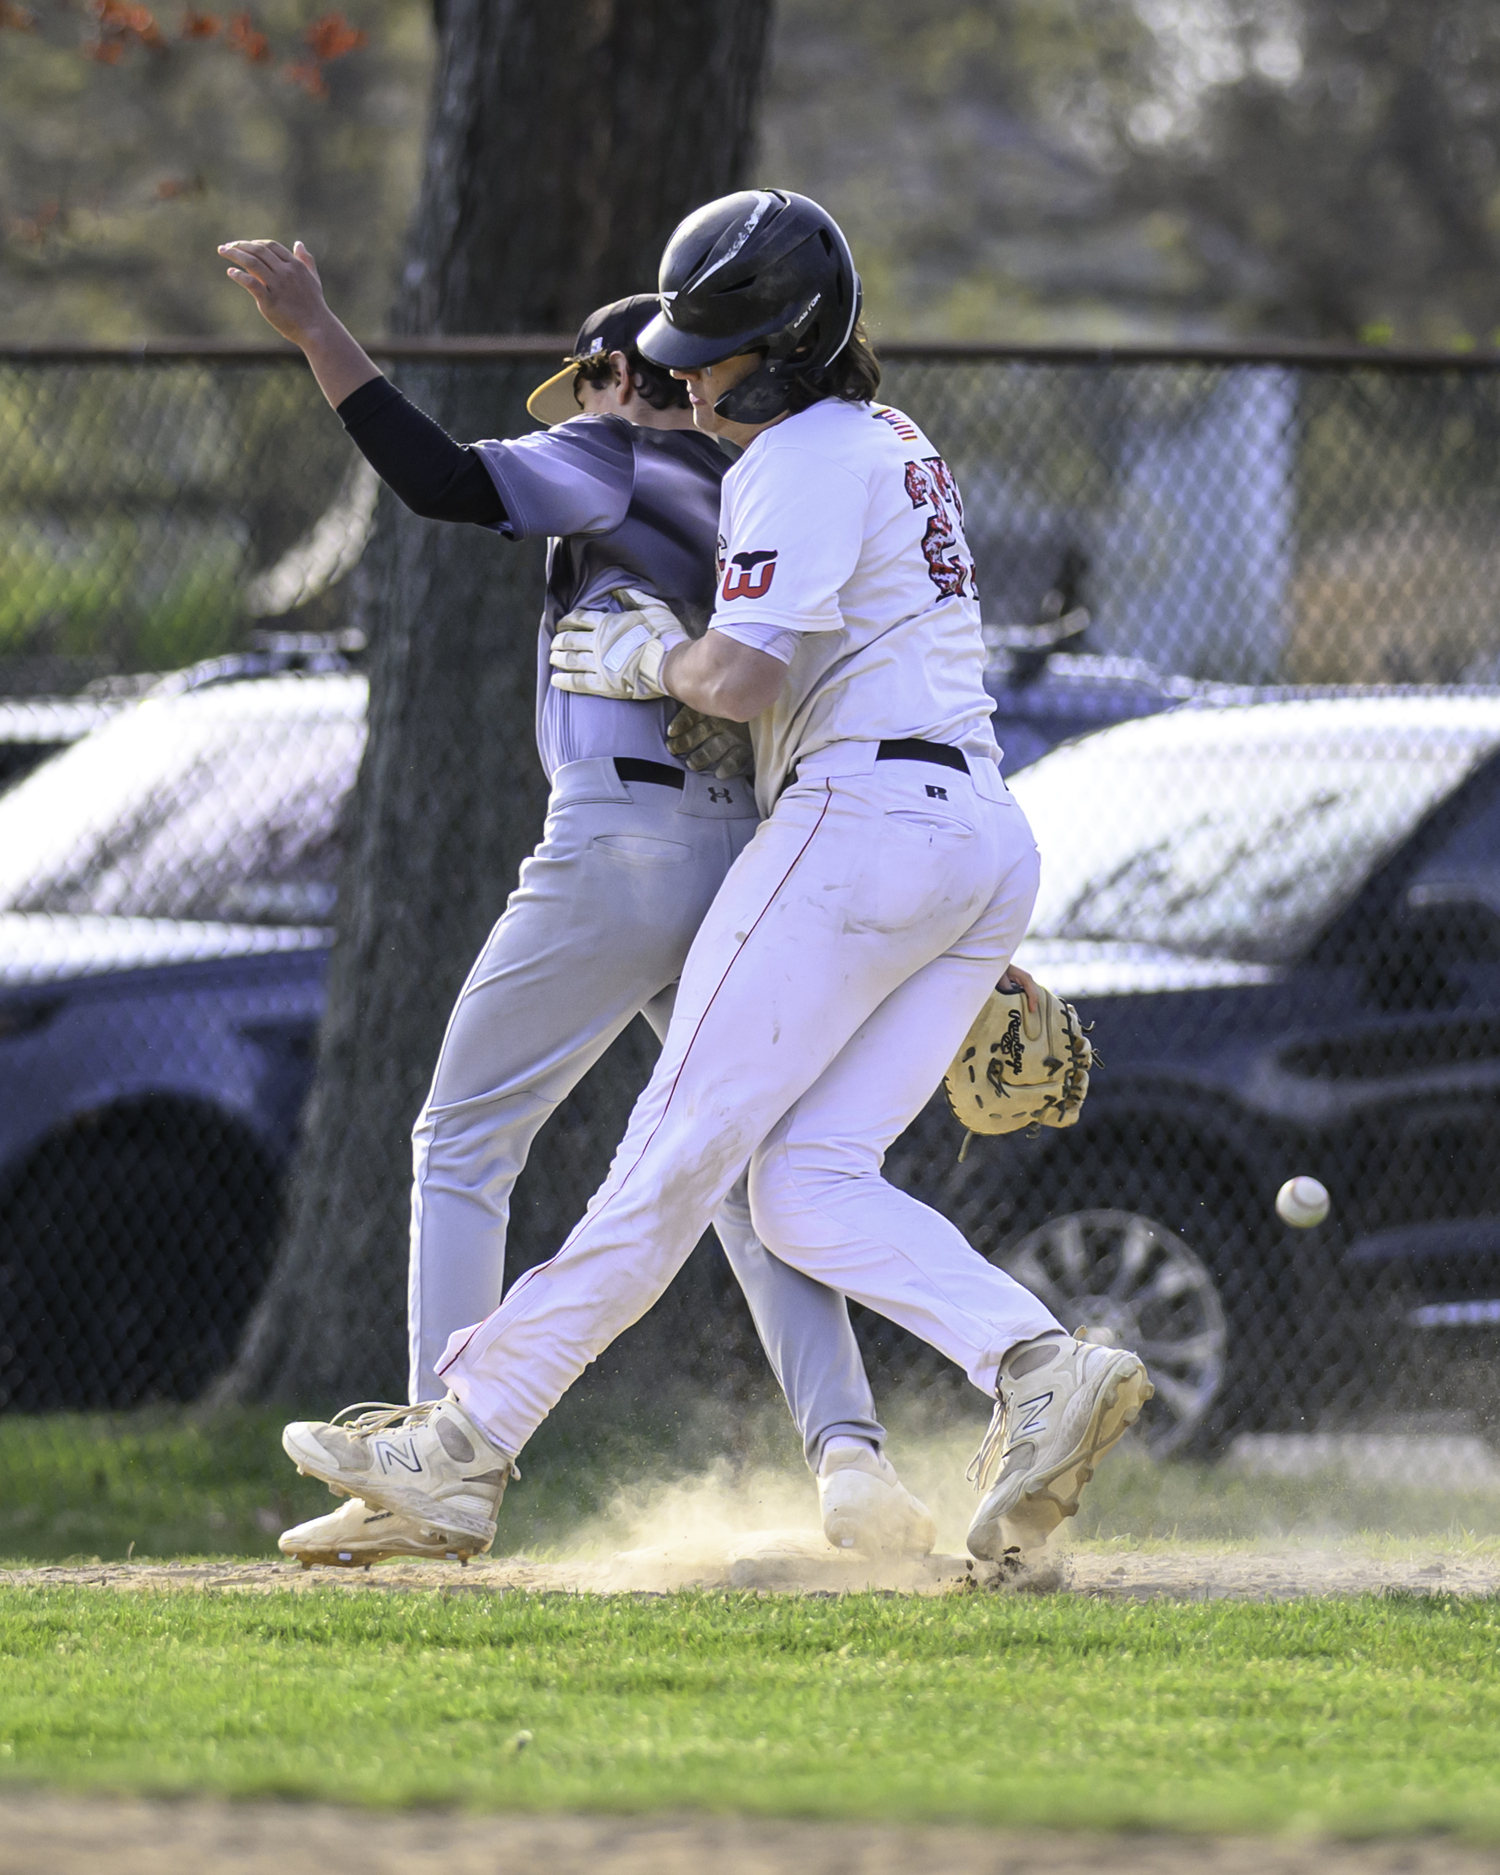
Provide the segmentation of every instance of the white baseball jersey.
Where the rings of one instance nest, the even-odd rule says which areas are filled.
[[[971,756],[994,763],[999,755],[989,724],[994,704],[982,685],[984,658],[973,561],[964,536],[961,500],[951,471],[913,421],[888,406],[828,399],[758,435],[723,479],[718,587],[711,625],[764,644],[774,631],[798,635],[778,701],[751,723],[760,811],[769,813],[796,762],[837,742],[916,738],[959,747]]]
[[[886,1149],[925,1105],[1024,931],[1035,899],[1039,862],[1029,827],[996,768],[973,574],[952,474],[917,427],[890,408],[828,400],[759,434],[724,479],[723,545],[712,624],[789,660],[780,699],[752,723],[763,821],[728,873],[689,949],[662,1055],[599,1192],[557,1255],[520,1277],[494,1315],[451,1338],[436,1371],[501,1450],[515,1455],[576,1376],[663,1293],[748,1161],[752,1223],[773,1257],[930,1341],[991,1396],[1007,1349],[1061,1327],[1042,1303],[972,1250],[952,1223],[880,1178]],[[961,748],[968,772],[913,756],[880,761],[875,744],[916,739]]]

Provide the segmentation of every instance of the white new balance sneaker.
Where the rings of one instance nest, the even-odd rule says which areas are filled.
[[[884,1455],[868,1447],[860,1451],[843,1451],[829,1456],[817,1479],[825,1537],[834,1548],[855,1550],[867,1555],[925,1556],[935,1547],[936,1525],[928,1510],[907,1490]]]
[[[279,1551],[309,1567],[315,1564],[339,1567],[365,1567],[382,1560],[401,1557],[466,1563],[472,1556],[485,1554],[490,1546],[473,1536],[458,1536],[435,1528],[396,1511],[375,1508],[359,1499],[346,1499],[336,1510],[291,1528],[279,1537]]]
[[[1041,1548],[1063,1519],[1076,1514],[1082,1489],[1155,1392],[1140,1358],[1129,1351],[1088,1344],[1069,1336],[1055,1335],[1020,1345],[1000,1364],[998,1405],[969,1475],[984,1496],[967,1534],[971,1554],[985,1560],[1024,1559]]]
[[[346,1408],[330,1422],[293,1422],[283,1430],[282,1446],[300,1472],[320,1478],[339,1494],[359,1498],[372,1507],[399,1512],[450,1537],[477,1538],[477,1548],[487,1547],[494,1537],[499,1506],[509,1479],[520,1475],[512,1456],[493,1446],[451,1394],[441,1401],[403,1406],[364,1403]]]

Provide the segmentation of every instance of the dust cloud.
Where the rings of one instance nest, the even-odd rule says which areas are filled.
[[[1117,1586],[1118,1564],[1144,1568],[1141,1585],[1185,1587],[1196,1570],[1235,1593],[1241,1576],[1267,1594],[1299,1579],[1337,1593],[1356,1580],[1393,1586],[1454,1570],[1493,1581],[1500,1544],[1500,1492],[1481,1466],[1435,1462],[1459,1451],[1451,1439],[1361,1435],[1358,1441],[1264,1439],[1213,1462],[1155,1461],[1134,1431],[1106,1461],[1087,1493],[1078,1519],[1062,1527],[1024,1581],[968,1559],[964,1537],[978,1499],[965,1476],[983,1430],[983,1418],[898,1404],[887,1415],[892,1430],[888,1453],[907,1486],[932,1511],[940,1535],[930,1559],[885,1562],[831,1549],[821,1531],[816,1484],[772,1420],[744,1430],[739,1451],[686,1473],[640,1480],[618,1491],[602,1511],[570,1532],[554,1557],[580,1586],[603,1591],[741,1587],[812,1591],[864,1587],[933,1592],[967,1586]],[[1413,1451],[1427,1462],[1417,1483]]]
[[[977,1499],[964,1477],[979,1438],[970,1424],[926,1428],[920,1434],[893,1437],[888,1451],[905,1483],[929,1508],[940,1527],[934,1555],[921,1559],[874,1558],[834,1549],[822,1533],[817,1485],[800,1457],[785,1456],[783,1441],[757,1436],[755,1428],[745,1442],[762,1455],[753,1457],[722,1457],[700,1469],[664,1479],[643,1479],[619,1490],[601,1513],[578,1526],[565,1541],[568,1559],[590,1587],[601,1590],[651,1590],[683,1587],[774,1587],[812,1591],[864,1587],[928,1592],[977,1580],[985,1582],[996,1572],[969,1559],[963,1540]],[[766,1446],[783,1445],[777,1458],[764,1456]]]

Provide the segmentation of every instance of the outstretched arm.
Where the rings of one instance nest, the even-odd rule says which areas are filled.
[[[359,387],[383,374],[327,306],[313,256],[300,240],[290,250],[273,239],[235,240],[219,246],[218,253],[233,262],[227,274],[251,295],[263,317],[281,335],[302,349],[326,398],[335,409]]]
[[[229,277],[245,288],[273,329],[303,349],[320,387],[361,452],[407,507],[426,518],[500,526],[507,518],[492,481],[477,457],[457,443],[391,385],[326,304],[313,256],[300,241],[290,250],[271,240],[247,240],[222,244],[218,253],[239,263],[227,269]]]
[[[378,376],[351,393],[336,409],[348,435],[377,473],[411,511],[426,518],[498,527],[507,518],[493,482],[475,451],[455,443],[438,424],[408,401],[390,381]]]

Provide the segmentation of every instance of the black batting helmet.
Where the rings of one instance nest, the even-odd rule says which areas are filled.
[[[764,352],[763,365],[717,401],[715,411],[732,422],[767,422],[787,409],[794,380],[831,363],[848,343],[861,309],[861,288],[847,241],[833,218],[811,199],[783,190],[746,190],[720,198],[693,212],[673,233],[664,252],[659,277],[662,311],[638,334],[638,348],[645,357],[667,368],[695,369],[753,349]]]

